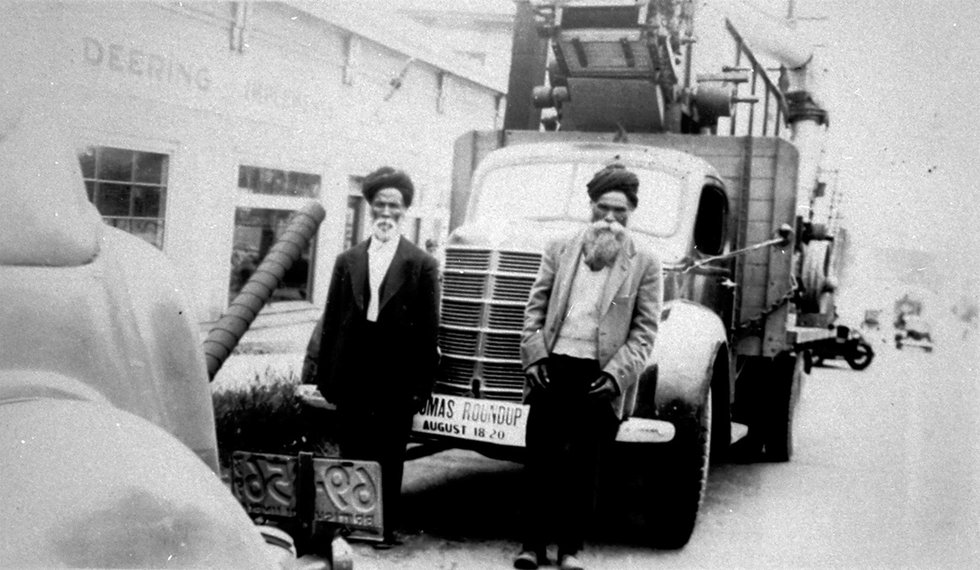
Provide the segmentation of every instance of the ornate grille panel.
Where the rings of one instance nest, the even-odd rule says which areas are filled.
[[[521,330],[523,326],[524,309],[524,305],[491,305],[489,309],[489,326],[494,329],[511,330]]]
[[[444,325],[454,325],[464,327],[473,327],[479,325],[483,308],[482,302],[463,301],[447,300],[442,303],[441,318]]]
[[[502,272],[507,272],[529,274],[536,275],[541,261],[541,257],[538,253],[520,252],[500,252],[499,257],[498,270]]]
[[[502,300],[520,302],[526,302],[535,278],[534,276],[524,277],[498,275],[495,279],[493,295],[494,300]]]
[[[479,271],[489,271],[491,254],[489,250],[480,250],[453,248],[446,251],[446,268],[451,267],[456,270]]]
[[[479,333],[476,331],[469,331],[453,330],[442,326],[439,333],[439,341],[441,349],[445,354],[449,354],[463,356],[475,356],[478,346],[478,339]]]
[[[450,271],[448,268],[443,277],[443,295],[447,297],[454,297],[482,299],[484,294],[485,286],[487,275],[483,274],[470,274],[454,271]]]

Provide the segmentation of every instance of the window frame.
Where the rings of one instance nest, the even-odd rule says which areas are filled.
[[[85,185],[86,197],[98,210],[99,206],[95,199],[97,190],[89,191],[89,184],[121,185],[130,187],[129,203],[129,214],[123,215],[98,213],[105,224],[119,229],[146,241],[161,251],[165,251],[168,243],[168,228],[170,224],[170,204],[173,192],[173,176],[176,159],[175,149],[168,145],[156,145],[144,141],[121,137],[106,137],[93,135],[77,139],[74,146],[75,157],[79,162],[79,170]],[[115,180],[98,178],[98,158],[99,149],[115,149],[135,154],[156,154],[166,157],[166,168],[161,180],[155,183],[138,181],[132,163],[129,180]],[[159,190],[158,216],[134,216],[132,187],[154,188]],[[115,225],[109,220],[150,221],[158,224],[159,243],[146,240],[142,235]],[[86,176],[81,161],[84,151],[90,148],[97,149],[91,177]]]
[[[269,160],[260,159],[250,155],[239,155],[233,160],[232,183],[232,196],[230,212],[231,220],[230,228],[231,238],[229,260],[229,272],[225,281],[229,304],[233,298],[232,287],[235,272],[237,268],[231,265],[236,251],[234,237],[237,226],[236,222],[237,212],[240,208],[267,210],[297,211],[311,201],[321,202],[325,191],[324,182],[327,178],[322,165],[312,166],[308,163],[285,161],[279,164],[271,164]],[[241,167],[259,168],[319,176],[321,182],[315,197],[281,194],[269,194],[250,191],[239,186]],[[315,294],[317,278],[317,258],[320,247],[319,240],[319,230],[310,240],[307,279],[307,297],[300,302],[312,303]],[[288,302],[285,300],[279,299],[274,302]]]

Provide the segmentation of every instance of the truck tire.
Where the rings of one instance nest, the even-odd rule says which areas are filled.
[[[750,357],[739,357],[736,374],[735,397],[732,412],[732,421],[744,424],[749,427],[747,435],[734,444],[729,451],[729,458],[738,463],[750,463],[761,460],[764,440],[765,397],[766,391],[765,381],[768,375],[768,360],[762,357],[754,356]]]
[[[711,398],[711,420],[710,441],[711,445],[710,454],[711,464],[715,465],[727,461],[730,452],[732,432],[730,397],[730,383],[728,355],[727,351],[721,351],[716,359],[709,394]]]
[[[863,370],[870,365],[874,357],[874,353],[870,345],[865,342],[861,342],[856,344],[853,351],[846,354],[844,357],[851,368],[855,370]]]
[[[765,428],[763,437],[764,455],[766,460],[776,462],[786,462],[790,460],[793,452],[793,426],[796,406],[802,388],[803,374],[803,354],[794,355],[783,353],[771,361],[771,375],[766,408]]]
[[[676,433],[661,461],[651,466],[655,471],[647,474],[643,516],[645,529],[653,546],[660,549],[679,549],[686,545],[692,535],[707,485],[710,458],[712,414],[712,394],[710,388],[704,402],[694,417],[689,416],[675,421]]]

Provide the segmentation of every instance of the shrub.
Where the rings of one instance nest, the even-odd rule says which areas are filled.
[[[336,455],[336,446],[331,438],[333,423],[328,412],[307,406],[295,392],[300,380],[293,372],[285,376],[268,368],[263,374],[256,373],[252,381],[243,387],[226,389],[214,393],[213,397],[219,454],[222,465],[227,467],[230,462],[231,453],[236,450],[294,455],[302,451],[308,451],[320,456]]]

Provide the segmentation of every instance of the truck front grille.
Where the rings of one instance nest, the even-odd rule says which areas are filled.
[[[458,270],[481,271],[487,271],[490,267],[490,250],[462,249],[454,249],[447,250],[445,263],[447,267],[452,267]]]
[[[456,330],[446,327],[440,327],[439,336],[439,341],[440,347],[444,354],[451,354],[459,356],[466,356],[471,357],[476,355],[479,339],[479,333],[476,331],[468,331]]]
[[[520,334],[522,329],[524,308],[540,264],[541,256],[538,252],[516,251],[498,252],[486,249],[458,247],[449,247],[446,252],[443,280],[443,294],[439,341],[442,354],[441,374],[436,390],[443,393],[502,400],[518,401],[522,398],[524,378],[520,358]]]
[[[446,300],[442,302],[441,318],[444,325],[454,325],[462,327],[473,326],[473,323],[479,323],[483,307],[483,302]]]
[[[536,275],[541,261],[541,255],[536,253],[524,252],[500,252],[499,257],[498,270],[503,272],[522,273]]]
[[[448,297],[466,298],[473,299],[482,299],[484,295],[484,289],[486,281],[485,276],[464,273],[458,270],[449,270],[447,265],[447,269],[443,276],[443,294]]]
[[[499,275],[495,281],[493,291],[494,300],[502,300],[526,303],[530,290],[536,276],[522,277],[524,276],[507,276]]]
[[[521,330],[523,326],[524,306],[504,305],[491,305],[489,309],[489,327],[494,329],[511,330]]]

